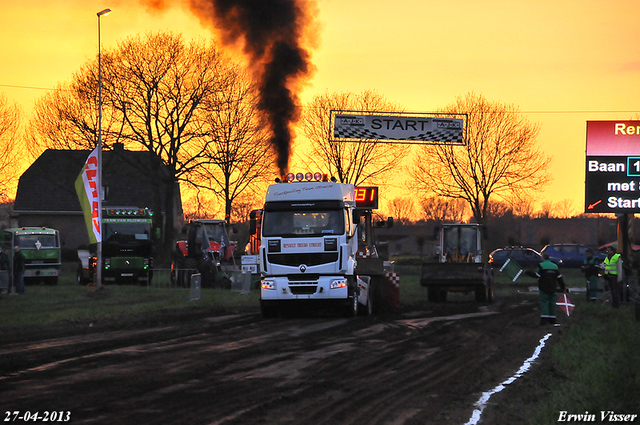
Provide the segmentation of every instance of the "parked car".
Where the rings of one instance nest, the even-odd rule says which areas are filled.
[[[568,243],[566,244],[550,244],[545,246],[541,251],[543,253],[547,253],[552,261],[553,261],[562,267],[581,267],[587,255],[586,252],[590,248],[593,252],[595,257],[602,261],[603,261],[606,256],[597,249],[597,248],[579,244]]]
[[[537,266],[542,260],[541,254],[532,248],[520,247],[507,247],[503,248],[497,249],[490,253],[488,262],[491,267],[501,268],[508,258],[514,261],[523,268],[529,268]]]

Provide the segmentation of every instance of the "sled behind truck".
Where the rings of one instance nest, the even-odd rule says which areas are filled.
[[[448,292],[455,292],[474,293],[477,302],[493,302],[494,282],[492,270],[481,262],[481,248],[480,227],[476,224],[443,224],[439,233],[438,263],[423,263],[421,273],[420,284],[428,289],[428,301],[437,302],[446,302]]]

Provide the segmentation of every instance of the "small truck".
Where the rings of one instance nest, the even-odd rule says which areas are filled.
[[[30,282],[43,282],[50,285],[57,285],[59,276],[61,263],[61,253],[60,234],[58,230],[43,226],[39,227],[29,227],[9,228],[2,231],[2,246],[9,249],[9,255],[12,262],[13,259],[13,247],[19,246],[25,258],[25,268],[24,277],[25,283]]]
[[[436,251],[438,259],[437,263],[424,262],[422,266],[420,282],[421,286],[426,287],[428,292],[428,300],[434,302],[446,302],[448,292],[474,292],[476,301],[481,302],[492,302],[494,293],[494,281],[492,269],[481,261],[481,238],[480,225],[473,223],[451,223],[441,225],[439,232],[439,245]]]

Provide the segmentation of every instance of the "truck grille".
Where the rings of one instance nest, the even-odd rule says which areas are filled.
[[[59,262],[57,258],[53,258],[55,259],[26,259],[25,262],[25,266],[36,265],[50,264],[55,265],[59,264]]]
[[[317,282],[289,282],[289,288],[292,294],[297,295],[305,295],[312,294],[316,293],[317,289]]]
[[[309,266],[314,266],[324,264],[333,263],[338,260],[338,252],[332,252],[330,253],[313,253],[297,254],[299,253],[291,254],[268,254],[268,261],[272,264],[297,267],[302,264]]]

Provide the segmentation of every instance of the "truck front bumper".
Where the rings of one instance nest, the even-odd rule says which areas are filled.
[[[266,300],[278,301],[293,300],[344,300],[348,299],[353,290],[349,290],[347,277],[342,276],[321,276],[315,280],[295,279],[290,280],[286,277],[266,277],[262,279],[261,286],[261,299]]]

